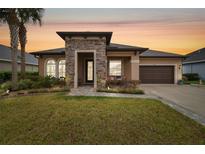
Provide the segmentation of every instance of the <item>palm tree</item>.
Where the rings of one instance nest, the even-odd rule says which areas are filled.
[[[25,72],[25,49],[27,41],[27,31],[25,25],[25,24],[30,22],[31,20],[34,24],[39,23],[40,27],[41,26],[44,9],[39,8],[35,9],[31,8],[25,8],[21,9],[17,9],[17,14],[20,22],[19,25],[19,38],[21,50],[21,74],[24,78]]]
[[[7,23],[9,27],[10,33],[10,43],[11,47],[12,67],[12,79],[13,89],[16,89],[17,77],[17,59],[18,41],[18,35],[19,25],[19,21],[17,17],[17,10],[15,8],[9,9],[4,8],[2,9],[1,7],[0,12],[0,22]]]

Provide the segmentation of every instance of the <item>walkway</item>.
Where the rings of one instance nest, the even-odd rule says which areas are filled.
[[[80,87],[71,89],[70,93],[67,95],[72,96],[97,96],[112,97],[121,97],[136,98],[157,98],[153,96],[152,96],[137,94],[126,94],[112,93],[100,92],[96,92],[94,88],[90,86],[84,86]]]

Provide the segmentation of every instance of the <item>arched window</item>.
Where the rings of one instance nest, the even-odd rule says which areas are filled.
[[[65,60],[60,60],[59,63],[59,78],[62,78],[63,77],[64,79],[65,75]]]
[[[56,77],[56,62],[53,60],[48,60],[46,66],[46,72],[47,70],[46,74],[47,76],[51,76]]]

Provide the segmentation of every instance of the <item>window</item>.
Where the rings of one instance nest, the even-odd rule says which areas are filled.
[[[56,77],[56,62],[53,60],[49,60],[47,61],[46,70],[47,71],[46,74],[47,76],[51,76]]]
[[[59,78],[63,78],[61,77],[65,78],[65,60],[60,60],[59,63]]]
[[[121,60],[110,60],[109,63],[109,75],[112,76],[121,76]]]

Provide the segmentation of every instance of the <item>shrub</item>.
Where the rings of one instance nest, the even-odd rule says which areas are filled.
[[[12,88],[12,82],[10,81],[8,81],[6,82],[1,85],[1,89],[6,90],[11,90]]]
[[[32,83],[31,88],[33,89],[37,89],[42,87],[41,84],[41,82],[40,81],[36,81]]]
[[[50,88],[52,85],[51,77],[50,76],[46,76],[46,77],[42,79],[39,81],[38,82],[39,86],[45,88]]]
[[[38,72],[26,72],[24,78],[20,72],[18,74],[18,78],[19,80],[24,79],[29,79],[33,81],[35,81],[39,80],[40,76],[39,77]],[[12,72],[8,71],[2,71],[4,72],[0,72],[0,83],[5,83],[3,82],[10,81],[12,78]]]
[[[198,81],[200,79],[198,73],[187,73],[182,75],[184,76],[182,77],[186,77],[188,81]]]
[[[138,80],[107,80],[106,83],[106,87],[111,87],[112,88],[116,87],[129,88],[133,88],[138,87],[136,86],[140,83],[139,82]]]
[[[12,75],[11,72],[5,72],[7,71],[3,72],[0,72],[0,83],[3,83],[7,81],[11,80]]]
[[[29,79],[22,79],[24,80],[20,80],[18,84],[18,90],[30,89],[32,86],[33,82]]]
[[[42,77],[40,77],[38,72],[26,72],[24,75],[24,76],[20,73],[19,72],[18,76],[20,80],[23,79],[29,79],[33,81],[37,81]]]
[[[98,92],[102,92],[113,93],[118,93],[133,94],[144,94],[144,91],[140,89],[134,88],[111,88],[109,89],[103,88],[101,89],[97,89]]]
[[[188,81],[188,78],[187,77],[183,75],[182,78],[183,81]]]

